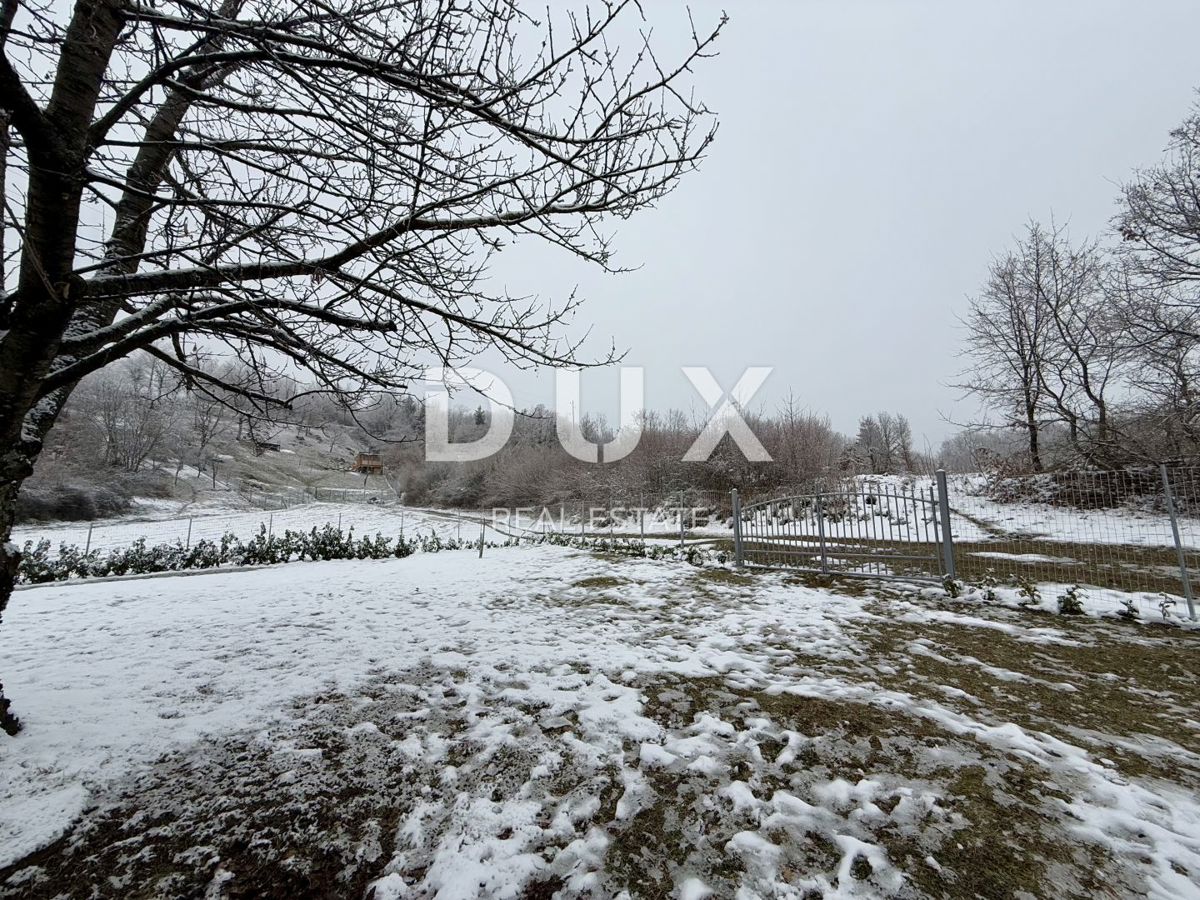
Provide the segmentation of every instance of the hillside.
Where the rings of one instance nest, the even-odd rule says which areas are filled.
[[[368,448],[357,428],[335,425],[319,427],[277,426],[266,443],[271,449],[259,449],[253,441],[230,434],[212,441],[202,464],[165,453],[146,461],[136,472],[123,472],[85,453],[64,447],[44,458],[22,492],[22,522],[29,522],[88,520],[118,516],[181,514],[210,509],[272,509],[318,499],[347,499],[341,492],[373,492],[385,497],[395,494],[386,476],[365,476],[350,471],[356,453]]]

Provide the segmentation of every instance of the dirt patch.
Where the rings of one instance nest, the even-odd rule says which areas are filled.
[[[433,775],[426,764],[403,750],[404,716],[414,711],[412,695],[377,684],[375,703],[354,703],[338,695],[315,697],[297,712],[307,717],[282,745],[253,735],[235,736],[167,756],[131,780],[118,785],[65,836],[53,845],[0,872],[0,895],[15,897],[142,897],[309,898],[362,895],[377,868],[389,859],[398,818],[420,797],[420,786]]]

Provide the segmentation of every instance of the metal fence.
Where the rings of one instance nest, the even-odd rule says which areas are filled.
[[[1200,575],[1200,468],[1162,466],[1114,471],[1077,470],[1007,478],[972,475],[898,479],[893,476],[858,476],[836,490],[780,495],[764,502],[746,503],[733,493],[736,558],[743,565],[911,580],[936,580],[948,575],[970,582],[1054,584],[1183,597],[1191,617],[1195,619],[1194,582]]]
[[[951,484],[956,560],[961,577],[974,581],[992,578],[1115,589],[1127,592],[1162,593],[1185,598],[1194,616],[1193,581],[1200,576],[1200,468],[1164,466],[1114,471],[1068,471],[1007,478],[956,476]]]
[[[825,574],[938,582],[955,573],[945,473],[939,472],[935,484],[853,481],[837,489],[794,495],[743,505],[737,490],[732,495],[735,558],[738,565],[771,568],[786,567]]]
[[[396,494],[389,490],[376,490],[357,488],[341,488],[313,487],[311,491],[311,498],[319,502],[342,503],[389,503],[397,500]]]
[[[1070,585],[1182,598],[1193,611],[1193,582],[1200,577],[1200,468],[1164,467],[1115,471],[1073,471],[1005,478],[980,475],[926,476],[831,476],[795,489],[744,489],[738,492],[682,487],[658,492],[600,489],[587,496],[509,502],[497,509],[408,509],[389,493],[339,488],[299,507],[138,522],[130,521],[21,528],[14,540],[45,539],[96,549],[124,547],[136,540],[187,543],[232,532],[245,539],[261,528],[307,530],[327,524],[367,533],[395,534],[433,528],[450,537],[472,540],[483,526],[503,537],[539,536],[557,532],[589,537],[708,545],[736,552],[744,564],[851,575],[933,581],[948,574],[973,583],[988,581]]]

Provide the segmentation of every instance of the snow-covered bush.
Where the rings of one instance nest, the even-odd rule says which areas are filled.
[[[1059,596],[1057,601],[1059,613],[1065,615],[1082,615],[1084,611],[1082,596],[1082,590],[1078,585],[1074,585]]]
[[[478,548],[478,541],[443,540],[434,533],[425,536],[389,538],[379,533],[356,539],[352,529],[345,531],[328,524],[321,528],[313,528],[308,532],[286,530],[282,533],[269,533],[264,526],[247,542],[229,532],[218,541],[201,540],[188,547],[179,542],[148,545],[143,537],[126,548],[85,552],[78,546],[62,544],[56,556],[52,554],[50,541],[26,542],[18,573],[18,583],[35,584],[82,578],[144,574],[231,566],[248,567],[307,560],[371,559],[404,558],[414,553]],[[500,544],[485,541],[485,547],[510,546],[518,541],[509,539]]]
[[[988,569],[984,575],[980,580],[981,597],[986,602],[995,602],[999,596],[996,589],[999,584],[998,580],[995,575],[994,570]]]
[[[1125,598],[1120,600],[1121,608],[1116,612],[1116,616],[1127,621],[1134,621],[1140,618],[1140,614],[1132,598]]]
[[[1014,575],[1011,578],[1017,588],[1017,592],[1020,598],[1021,605],[1030,606],[1036,606],[1040,601],[1041,597],[1040,592],[1035,582],[1026,577]]]

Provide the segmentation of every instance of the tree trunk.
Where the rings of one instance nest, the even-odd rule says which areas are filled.
[[[20,438],[12,442],[0,458],[0,624],[13,592],[22,555],[11,539],[16,513],[17,498],[22,484],[31,474],[43,447],[45,437],[55,422],[72,388],[62,388],[50,394],[25,416]],[[11,711],[11,702],[5,697],[0,683],[0,729],[14,736],[20,728],[19,720]]]
[[[1042,473],[1044,469],[1040,454],[1040,437],[1039,428],[1036,418],[1036,410],[1027,408],[1026,413],[1026,426],[1028,433],[1028,439],[1031,467],[1035,473]]]
[[[15,520],[16,500],[23,477],[12,475],[14,459],[6,459],[2,467],[4,472],[0,477],[0,624],[13,591],[20,562],[20,553],[11,540],[12,528]],[[16,735],[21,726],[19,720],[11,711],[11,703],[5,696],[2,682],[0,684],[0,729],[10,735]]]
[[[73,386],[40,397],[41,387],[54,364],[66,329],[77,309],[80,282],[74,273],[82,194],[86,178],[88,130],[104,83],[104,73],[123,24],[121,8],[111,0],[76,0],[66,32],[49,101],[41,118],[12,123],[23,131],[30,160],[18,285],[19,302],[7,314],[0,348],[0,616],[9,604],[21,556],[10,542],[18,492],[41,451],[43,441]],[[19,727],[8,700],[0,699],[0,727],[11,734]]]

